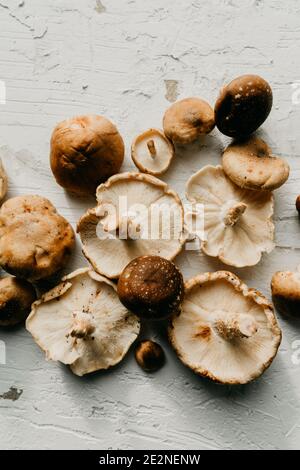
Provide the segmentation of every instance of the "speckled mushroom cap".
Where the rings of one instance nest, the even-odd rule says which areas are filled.
[[[166,318],[173,314],[178,312],[184,294],[183,278],[181,273],[177,267],[170,261],[158,256],[142,256],[135,259],[128,264],[120,276],[117,289],[120,300],[126,307],[137,315],[143,318],[156,320]]]
[[[261,126],[268,116],[271,110],[273,99],[271,87],[262,77],[255,75],[243,75],[233,80],[227,85],[223,87],[215,104],[215,119],[216,125],[221,132],[226,135],[232,137],[237,137],[248,136]]]
[[[8,182],[8,180],[7,175],[2,163],[1,158],[0,161],[0,202],[3,200],[7,192]]]
[[[13,326],[24,321],[29,314],[31,309],[31,304],[36,300],[36,293],[33,286],[25,280],[19,279],[9,276],[0,277],[0,327],[7,326]]]
[[[160,175],[167,171],[175,154],[174,146],[171,141],[167,138],[161,130],[151,128],[136,137],[133,142],[131,148],[131,155],[134,163],[141,172],[150,174],[156,176]]]
[[[138,335],[140,327],[139,320],[120,303],[116,291],[116,286],[105,278],[86,268],[77,270],[64,278],[61,284],[48,292],[39,300],[33,304],[32,311],[26,322],[26,327],[42,350],[46,352],[47,359],[61,362],[70,366],[73,373],[80,376],[102,369],[106,369],[119,363],[123,358]]]
[[[50,162],[52,171],[58,184],[67,190],[80,195],[85,195],[94,194],[97,186],[119,171],[123,161],[124,155],[124,145],[123,140],[116,127],[113,123],[103,116],[95,115],[80,115],[61,122],[55,127],[51,139],[51,143]]]
[[[18,277],[33,281],[47,278],[55,274],[65,266],[69,258],[75,243],[75,239],[73,230],[69,223],[59,214],[48,199],[35,195],[27,195],[12,198],[6,201],[0,209],[0,264],[4,270]]]
[[[260,376],[271,363],[275,356],[281,341],[281,333],[271,304],[260,292],[249,288],[235,275],[225,270],[213,273],[203,273],[186,282],[185,296],[179,316],[173,317],[169,330],[169,338],[181,361],[195,372],[223,384],[244,384]]]
[[[203,135],[210,133],[213,129],[215,125],[214,118],[214,112],[210,105],[205,101],[196,97],[191,97],[176,102],[169,107],[164,114],[163,122],[163,126],[165,134],[173,143],[185,145],[193,142]]]
[[[284,272],[277,272],[273,275],[271,283],[272,296],[274,304],[276,308],[281,314],[293,317],[294,318],[300,319],[300,272],[282,271]]]
[[[185,241],[185,236],[183,232],[184,220],[183,206],[177,194],[169,188],[167,184],[152,176],[139,173],[124,173],[111,177],[106,183],[99,186],[97,190],[98,207],[90,210],[79,220],[77,229],[82,241],[84,254],[97,272],[111,278],[118,278],[125,267],[131,260],[143,255],[158,255],[167,259],[173,259],[181,250]],[[124,219],[128,220],[127,228],[138,227],[137,236],[133,239],[134,235],[122,233],[123,239],[118,231]],[[116,228],[116,217],[119,224]],[[111,214],[111,209],[116,209]]]
[[[258,190],[274,190],[284,184],[288,178],[289,174],[289,165],[284,159],[272,155],[270,147],[261,139],[255,137],[251,137],[243,142],[233,143],[226,148],[223,154],[222,163],[224,171],[231,180],[240,187],[243,188]]]
[[[186,190],[186,196],[193,203],[203,204],[204,215],[204,236],[201,241],[201,249],[209,256],[217,257],[226,264],[238,267],[253,266],[259,262],[263,252],[270,253],[274,247],[274,226],[272,221],[273,209],[273,197],[272,193],[265,191],[244,190],[235,185],[226,175],[221,166],[206,166],[191,177],[187,183]]]

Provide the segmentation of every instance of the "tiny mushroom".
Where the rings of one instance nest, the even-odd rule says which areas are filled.
[[[271,192],[265,191],[244,190],[235,185],[226,175],[221,166],[205,166],[191,177],[187,183],[186,190],[186,196],[194,205],[203,204],[204,214],[200,211],[197,217],[201,217],[204,225],[204,230],[201,241],[201,248],[207,255],[219,258],[223,263],[237,267],[253,266],[259,262],[263,252],[271,252],[274,247],[274,226],[272,221],[273,209],[273,196]]]
[[[121,361],[138,335],[140,327],[139,320],[124,307],[119,301],[114,284],[88,268],[78,270],[63,278],[62,283],[47,293],[39,300],[33,304],[31,313],[26,322],[26,327],[42,350],[46,352],[46,358],[55,361],[59,361],[70,366],[73,373],[79,376],[116,365]]]
[[[167,171],[174,156],[174,147],[171,141],[165,136],[163,132],[158,129],[153,129],[153,128],[144,132],[136,137],[132,144],[131,151],[132,160],[141,172],[153,175],[160,175]]]
[[[126,266],[119,279],[117,288],[120,301],[130,310],[140,317],[146,319],[160,320],[168,317],[174,314],[178,313],[183,296],[184,290],[182,274],[176,266],[168,260],[157,256],[142,256],[133,260]]]
[[[57,125],[53,132],[51,139],[51,143],[50,162],[52,171],[58,184],[70,192],[81,195],[85,195],[94,194],[96,189],[99,184],[105,181],[114,174],[118,173],[122,164],[124,156],[124,145],[123,140],[115,125],[105,117],[96,115],[82,115],[63,121]]]
[[[269,146],[263,140],[256,137],[251,137],[243,142],[235,142],[228,146],[223,153],[222,164],[225,173],[234,183],[243,188],[258,190],[267,190],[271,191],[279,187],[285,183],[289,175],[289,165],[284,159],[272,155]]]
[[[268,116],[271,110],[273,99],[271,87],[264,79],[256,75],[244,75],[235,79],[222,89],[216,102],[215,107],[215,119],[216,125],[221,132],[226,135],[232,137],[240,137],[249,135],[261,126]]]
[[[7,192],[8,184],[8,180],[7,175],[2,163],[1,158],[0,161],[0,203],[3,200]]]
[[[278,325],[271,303],[259,292],[249,288],[235,275],[226,271],[219,271],[214,273],[203,273],[186,282],[185,296],[180,314],[172,318],[169,330],[169,338],[180,360],[195,372],[222,384],[244,384],[260,376],[271,363],[275,356],[281,341],[281,331]]]
[[[10,276],[0,277],[0,327],[13,326],[23,322],[26,319],[30,312],[32,303],[36,300],[36,293],[33,286],[25,280],[18,279]]]
[[[215,125],[214,116],[214,111],[208,103],[200,98],[193,97],[178,101],[171,105],[165,112],[163,120],[163,126],[165,134],[174,144],[180,144],[185,145],[193,142],[203,135],[210,133],[213,129]]]
[[[88,210],[80,219],[77,226],[83,245],[83,253],[98,273],[110,278],[118,278],[127,264],[136,257],[147,254],[152,255],[159,255],[168,259],[173,259],[181,250],[185,242],[183,206],[177,194],[169,188],[167,184],[152,176],[140,173],[123,173],[112,177],[105,183],[99,186],[97,190],[98,205],[93,209]]]
[[[145,340],[140,342],[136,348],[135,353],[135,357],[138,364],[144,371],[149,372],[155,372],[163,366],[165,362],[165,355],[164,351],[161,346],[157,343],[153,341],[149,340]]]
[[[296,203],[295,203],[297,211],[298,211],[299,217],[300,215],[300,195],[298,195],[296,199]]]
[[[272,296],[274,304],[276,308],[281,314],[289,316],[300,320],[300,271],[295,272],[287,271],[277,272],[273,275],[271,283]]]
[[[0,266],[12,275],[32,281],[48,278],[60,271],[67,263],[75,243],[74,233],[72,227],[62,216],[58,214],[55,208],[48,199],[35,195],[13,197],[6,201],[0,209]]]

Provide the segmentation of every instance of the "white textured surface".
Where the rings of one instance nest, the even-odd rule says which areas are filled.
[[[288,183],[276,193],[276,249],[257,266],[251,269],[235,270],[248,283],[270,296],[269,284],[272,273],[279,268],[295,268],[300,261],[300,227],[294,207],[295,196],[299,193],[300,161],[299,105],[292,103],[292,83],[300,79],[300,6],[298,0],[215,0],[208,2],[200,0],[100,0],[0,0],[0,79],[5,80],[7,88],[7,105],[0,105],[0,144],[6,147],[0,151],[10,177],[10,196],[25,193],[37,193],[48,197],[73,224],[92,201],[79,201],[66,195],[54,182],[48,164],[50,134],[57,121],[78,113],[94,112],[105,115],[115,121],[126,141],[127,155],[124,170],[132,167],[129,152],[131,140],[139,132],[150,126],[160,127],[164,110],[175,96],[199,95],[213,103],[221,84],[247,71],[259,73],[271,82],[274,92],[274,108],[262,132],[277,154],[288,157],[292,172]],[[181,365],[167,345],[162,332],[149,327],[149,332],[166,345],[168,364],[155,375],[145,375],[136,365],[131,353],[117,369],[81,379],[72,375],[65,367],[46,362],[42,353],[23,329],[9,333],[0,331],[0,338],[7,344],[7,366],[0,365],[0,412],[1,448],[179,448],[188,449],[235,448],[300,448],[300,366],[292,363],[292,342],[300,338],[299,326],[280,319],[284,334],[281,349],[274,363],[261,379],[245,387],[232,388],[217,386],[199,378]],[[179,153],[164,179],[182,194],[187,177],[206,163],[218,163],[225,139],[215,130],[202,145]],[[181,254],[178,261],[186,277],[204,270],[214,270],[219,264],[193,252]],[[79,245],[69,270],[84,263]],[[12,387],[24,390],[18,399],[13,392],[5,394]]]

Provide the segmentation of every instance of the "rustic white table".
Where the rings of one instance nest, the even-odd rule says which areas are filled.
[[[79,216],[95,202],[69,197],[55,182],[49,168],[49,140],[53,126],[60,120],[73,115],[92,112],[102,114],[116,122],[126,142],[126,159],[123,170],[133,169],[129,146],[135,134],[149,127],[160,127],[165,108],[178,98],[197,94],[213,103],[222,84],[243,73],[258,73],[270,81],[274,92],[274,107],[261,132],[277,154],[287,157],[292,170],[289,180],[276,194],[276,249],[253,268],[233,270],[250,285],[259,289],[270,297],[270,278],[277,269],[294,269],[300,261],[300,225],[294,206],[295,197],[300,191],[300,60],[300,3],[296,0],[211,0],[151,0],[0,0],[0,155],[9,174],[9,196],[27,193],[47,196],[74,226]],[[22,327],[12,332],[0,331],[1,347],[6,349],[6,364],[0,364],[0,447],[12,449],[48,448],[197,449],[249,449],[300,448],[300,326],[280,318],[283,340],[279,353],[271,367],[259,380],[247,386],[233,388],[218,386],[198,377],[182,366],[168,345],[162,329],[149,325],[145,335],[155,338],[165,345],[168,364],[155,375],[146,375],[137,366],[131,352],[116,369],[84,378],[74,377],[65,366],[45,362],[43,354]],[[190,174],[208,163],[218,164],[226,139],[215,130],[204,142],[178,154],[164,179],[183,196],[185,183]],[[214,270],[225,267],[193,251],[185,252],[176,259],[186,278],[203,270]],[[68,270],[85,265],[78,240],[76,251]]]

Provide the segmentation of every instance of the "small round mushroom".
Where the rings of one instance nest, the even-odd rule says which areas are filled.
[[[1,158],[0,161],[0,203],[3,200],[7,192],[8,186],[8,180],[6,172],[2,163]]]
[[[132,160],[141,172],[153,175],[160,175],[167,171],[174,156],[175,151],[172,142],[168,139],[166,137],[163,132],[158,129],[153,129],[153,128],[144,132],[135,138],[132,144],[131,151]]]
[[[286,315],[292,317],[296,319],[300,319],[300,272],[283,271],[285,272],[277,272],[272,276],[271,286],[273,302],[276,308],[281,314]]]
[[[297,211],[298,211],[299,217],[300,215],[300,195],[298,195],[296,199],[296,203],[295,203]]]
[[[98,273],[112,279],[118,278],[128,263],[139,256],[144,255],[159,255],[168,259],[173,259],[181,250],[185,242],[183,206],[177,194],[169,188],[167,184],[152,176],[140,173],[123,173],[112,177],[105,183],[99,186],[97,190],[97,197],[98,205],[94,208],[87,211],[78,222],[77,230],[80,235],[83,246],[83,253]]]
[[[157,343],[153,341],[149,340],[145,340],[140,342],[136,348],[135,353],[135,357],[138,364],[144,371],[149,372],[154,372],[160,369],[164,365],[165,361],[165,354],[161,346]]]
[[[226,271],[220,271],[213,273],[203,273],[185,283],[185,295],[180,314],[172,318],[169,330],[169,338],[180,360],[188,367],[198,374],[211,379],[222,384],[245,384],[257,378],[269,367],[275,356],[281,341],[281,331],[277,323],[272,305],[260,292],[249,288],[235,275]]]
[[[235,142],[228,146],[223,153],[222,164],[224,171],[229,178],[238,186],[242,188],[257,190],[266,190],[271,191],[277,189],[286,182],[289,176],[289,165],[284,159],[272,155],[270,147],[261,139],[255,137],[251,137],[243,142]]]
[[[121,302],[130,310],[141,318],[158,320],[167,318],[173,314],[178,313],[183,296],[183,280],[182,275],[179,270],[173,263],[166,259],[156,256],[141,256],[130,262],[123,271],[118,282],[118,294]]]
[[[24,321],[30,313],[32,303],[36,300],[36,293],[34,287],[26,281],[9,276],[0,277],[0,327],[14,326]]]
[[[189,201],[195,204],[200,204],[203,209],[196,218],[201,217],[204,228],[203,234],[194,234],[201,239],[201,248],[207,255],[219,258],[223,263],[237,267],[253,266],[259,262],[263,252],[270,253],[274,247],[274,226],[272,220],[274,201],[272,193],[268,191],[258,191],[242,189],[234,184],[226,175],[221,166],[205,166],[188,180],[186,188],[186,195]]]
[[[38,195],[17,196],[8,200],[3,204],[0,210],[0,264],[3,269],[13,275],[32,281],[48,278],[60,271],[67,263],[75,243],[75,237],[72,227],[62,216],[58,214],[55,208],[49,200]]]
[[[93,115],[82,115],[63,121],[57,125],[53,132],[51,139],[51,143],[50,162],[52,171],[58,184],[70,192],[81,195],[95,194],[95,190],[99,184],[105,181],[111,176],[119,172],[124,159],[124,145],[123,140],[115,125],[103,116]]]
[[[84,268],[76,271],[63,278],[62,282],[33,304],[31,312],[26,322],[26,327],[42,350],[46,352],[46,358],[55,361],[59,361],[70,366],[73,373],[80,376],[102,369],[106,369],[119,363],[123,358],[139,334],[140,326],[138,318],[128,311],[119,301],[114,284],[88,268]]]
[[[215,120],[217,128],[224,134],[231,137],[239,137],[248,136],[261,126],[268,116],[271,110],[273,99],[271,87],[264,79],[256,75],[243,75],[235,79],[222,89],[216,102],[215,107]]]
[[[215,125],[214,116],[214,111],[208,103],[200,98],[193,97],[191,98],[187,98],[174,103],[165,112],[163,120],[163,126],[165,135],[175,144],[185,145],[193,142],[203,135],[210,133],[213,129]]]

